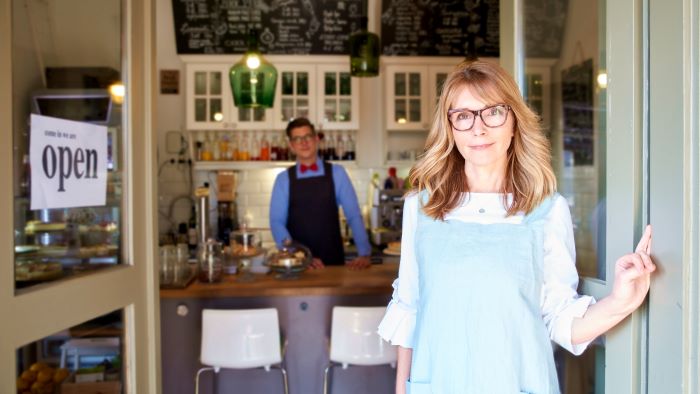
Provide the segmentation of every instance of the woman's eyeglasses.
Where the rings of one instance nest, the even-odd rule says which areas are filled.
[[[467,131],[473,128],[477,116],[479,116],[486,127],[498,127],[504,125],[511,107],[505,104],[498,104],[478,110],[472,110],[464,108],[454,109],[450,109],[447,113],[450,124],[456,131]]]
[[[311,133],[300,136],[290,137],[289,139],[292,144],[299,144],[303,142],[310,142],[315,138],[315,134]]]

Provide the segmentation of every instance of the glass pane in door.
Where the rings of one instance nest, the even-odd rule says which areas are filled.
[[[17,376],[17,393],[121,393],[125,386],[123,356],[124,328],[122,311],[115,311],[58,332],[28,344],[16,350]]]
[[[576,248],[576,268],[583,281],[590,277],[606,281],[605,242],[605,226],[607,186],[605,182],[606,166],[606,86],[598,83],[598,76],[605,74],[605,24],[604,11],[606,4],[604,0],[586,2],[525,0],[523,4],[524,16],[524,79],[523,94],[531,109],[541,117],[543,128],[551,143],[554,169],[558,183],[558,191],[568,202],[571,214]],[[601,341],[593,344],[579,357],[573,356],[566,350],[556,349],[556,357],[562,393],[602,393],[604,378],[604,351]]]
[[[202,71],[194,72],[194,95],[202,95],[206,94],[207,78],[207,73]]]
[[[97,3],[61,3],[32,1],[32,8],[22,1],[13,1],[12,46],[12,91],[14,96],[13,131],[8,131],[14,148],[14,255],[15,289],[23,289],[73,276],[87,275],[125,262],[126,250],[122,233],[126,205],[122,197],[127,164],[124,145],[127,128],[123,123],[122,110],[129,98],[124,96],[122,61],[122,17],[123,3],[118,0],[108,0]],[[195,79],[195,90],[206,89],[206,73],[197,73]],[[196,101],[196,116],[206,113],[206,103]],[[79,7],[82,12],[65,12],[69,7]],[[89,36],[90,40],[76,41],[76,35]],[[50,29],[33,30],[32,26],[51,26]]]
[[[210,88],[209,90],[211,95],[220,95],[222,90],[222,73],[220,72],[211,72],[210,75]]]
[[[325,86],[324,93],[325,95],[330,96],[336,95],[336,73],[334,72],[325,72],[324,77],[324,88]]]

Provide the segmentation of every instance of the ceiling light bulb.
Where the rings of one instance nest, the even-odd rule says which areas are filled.
[[[607,88],[608,81],[607,74],[608,73],[602,72],[598,74],[597,79],[597,83],[599,87],[599,88],[603,89]]]
[[[246,60],[246,64],[249,68],[253,70],[257,69],[260,65],[261,62],[259,56],[255,55],[249,55]]]

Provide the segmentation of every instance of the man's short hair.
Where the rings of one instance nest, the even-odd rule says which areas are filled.
[[[303,117],[298,117],[300,118],[296,118],[289,122],[286,128],[286,134],[289,139],[291,136],[291,132],[293,129],[306,126],[310,127],[311,131],[315,134],[315,128],[313,124],[308,119]]]

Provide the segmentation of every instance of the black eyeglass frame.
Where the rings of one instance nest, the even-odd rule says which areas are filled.
[[[303,142],[310,142],[315,138],[317,134],[314,132],[310,133],[308,133],[302,136],[300,136],[288,137],[288,140],[293,144],[297,145],[302,143]]]
[[[486,107],[479,110],[473,110],[465,108],[457,108],[448,110],[447,113],[448,122],[452,128],[458,131],[467,131],[471,130],[474,126],[476,122],[476,117],[478,116],[486,127],[492,128],[499,127],[506,123],[508,118],[508,114],[513,108],[509,105],[501,103],[502,104],[497,104]],[[481,113],[495,107],[506,107],[506,114],[502,123],[498,125],[488,125],[485,121]],[[465,129],[459,129],[454,126],[451,119],[451,115],[460,112],[470,112],[474,115],[474,119],[471,126]]]

